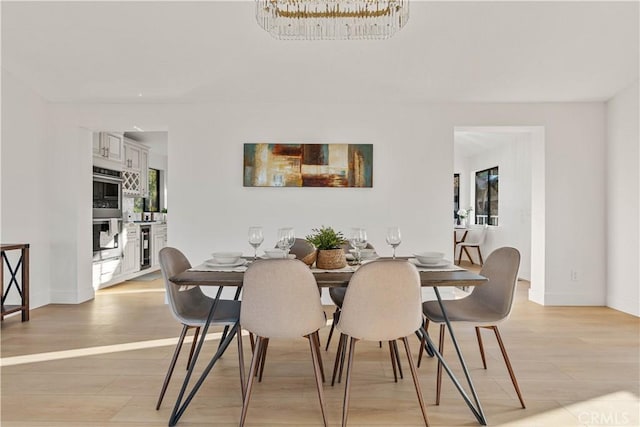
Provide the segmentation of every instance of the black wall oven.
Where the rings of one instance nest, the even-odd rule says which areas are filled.
[[[93,219],[93,261],[101,261],[122,257],[122,252],[121,238],[122,232],[122,219]]]
[[[93,166],[93,218],[122,218],[122,179],[120,171]]]

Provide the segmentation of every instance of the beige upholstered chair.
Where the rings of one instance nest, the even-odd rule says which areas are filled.
[[[159,261],[165,285],[166,293],[171,312],[175,319],[183,325],[182,331],[167,372],[157,403],[156,409],[159,409],[172,375],[183,343],[188,330],[195,327],[195,330],[187,367],[190,365],[200,328],[204,326],[208,318],[214,300],[205,295],[198,286],[187,290],[179,290],[178,286],[170,282],[170,278],[191,268],[191,264],[180,250],[170,247],[164,247],[159,254]],[[219,300],[210,325],[233,325],[239,320],[240,312],[240,301]]]
[[[327,352],[331,341],[335,326],[339,321],[340,313],[344,298],[347,288],[339,287],[329,287],[329,294],[332,301],[336,306],[333,316],[333,321],[329,333],[325,349]],[[390,340],[389,345],[390,356],[394,375],[394,381],[398,382],[398,375],[403,379],[403,372],[396,340]],[[341,334],[340,338],[341,342],[336,358],[340,357],[340,368],[337,382],[341,382],[344,357],[346,351],[345,344],[346,336]],[[335,383],[337,370],[334,369],[332,380],[332,387]],[[349,251],[350,245],[345,243],[342,247],[345,252]],[[375,249],[369,242],[366,247],[368,249]],[[381,341],[379,346],[383,347]]]
[[[327,425],[322,384],[322,368],[318,332],[325,324],[326,320],[319,296],[316,281],[308,266],[298,260],[274,259],[272,260],[259,260],[251,264],[244,275],[242,305],[240,318],[241,326],[256,335],[257,339],[253,353],[240,420],[240,426],[244,425],[253,384],[260,360],[270,338],[290,338],[305,337],[309,339],[318,393],[324,424]]]
[[[514,300],[520,260],[520,254],[516,248],[504,247],[496,250],[490,254],[479,274],[489,279],[487,283],[474,287],[470,295],[462,299],[442,301],[450,322],[463,322],[475,326],[480,352],[484,368],[487,368],[483,345],[479,328],[486,328],[494,331],[514,387],[523,409],[525,404],[505,348],[498,330],[498,324],[508,318],[511,312]],[[429,322],[440,323],[439,351],[442,355],[443,350],[445,321],[439,305],[437,301],[428,301],[423,303],[423,312]],[[437,392],[436,403],[439,404],[441,387],[442,367],[439,361],[437,375]],[[419,357],[423,355],[424,341]]]
[[[342,425],[346,426],[349,403],[350,386],[356,342],[360,340],[381,341],[394,341],[402,338],[406,352],[425,425],[428,425],[426,409],[424,403],[415,365],[411,354],[407,337],[415,333],[422,326],[421,297],[421,283],[417,268],[405,260],[377,260],[361,266],[352,277],[347,288],[337,328],[344,334],[350,337],[349,352],[346,375]]]
[[[481,250],[481,246],[484,242],[488,229],[488,225],[485,224],[479,228],[477,233],[473,233],[470,240],[466,240],[466,238],[464,242],[460,242],[456,244],[455,250],[459,250],[458,259],[457,264],[460,265],[463,251],[466,254],[470,261],[473,265],[473,259],[469,251],[469,248],[475,248],[477,251],[480,265],[483,265],[483,260]],[[475,232],[477,230],[471,229],[472,232]],[[455,251],[454,254],[455,257]]]
[[[339,320],[340,311],[344,300],[344,296],[347,288],[333,287],[329,287],[329,294],[332,301],[336,306],[336,309],[333,315],[333,322],[330,330],[325,349],[327,352],[334,331],[335,325]],[[350,246],[347,242],[346,244],[342,245],[342,248],[345,253],[349,253]],[[366,249],[374,249],[374,247],[369,243],[367,243]]]

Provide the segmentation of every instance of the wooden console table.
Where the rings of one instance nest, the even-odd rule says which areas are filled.
[[[0,291],[2,295],[0,320],[4,320],[5,315],[19,311],[21,311],[22,321],[29,321],[29,244],[0,244]],[[5,301],[13,285],[14,285],[21,298],[21,305],[5,305]],[[6,254],[7,251],[20,250],[21,254],[14,268],[12,266]],[[5,262],[11,277],[5,291],[4,287],[4,278]],[[18,270],[21,270],[20,282],[18,279]]]

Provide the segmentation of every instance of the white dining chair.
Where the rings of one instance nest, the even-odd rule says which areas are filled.
[[[458,259],[457,264],[460,265],[463,251],[465,253],[471,263],[474,264],[473,259],[469,250],[471,248],[476,248],[480,265],[483,265],[483,259],[481,251],[481,247],[485,240],[488,230],[488,225],[486,224],[479,227],[471,228],[469,234],[469,240],[465,239],[465,241],[457,243],[455,248],[458,252]]]

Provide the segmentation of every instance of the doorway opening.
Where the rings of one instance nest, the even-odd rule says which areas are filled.
[[[545,198],[544,127],[531,126],[459,126],[454,128],[454,173],[458,180],[458,207],[467,214],[466,221],[472,225],[488,224],[489,228],[482,249],[484,257],[498,247],[509,246],[517,248],[521,254],[520,278],[531,281],[529,300],[544,304],[545,238]]]

